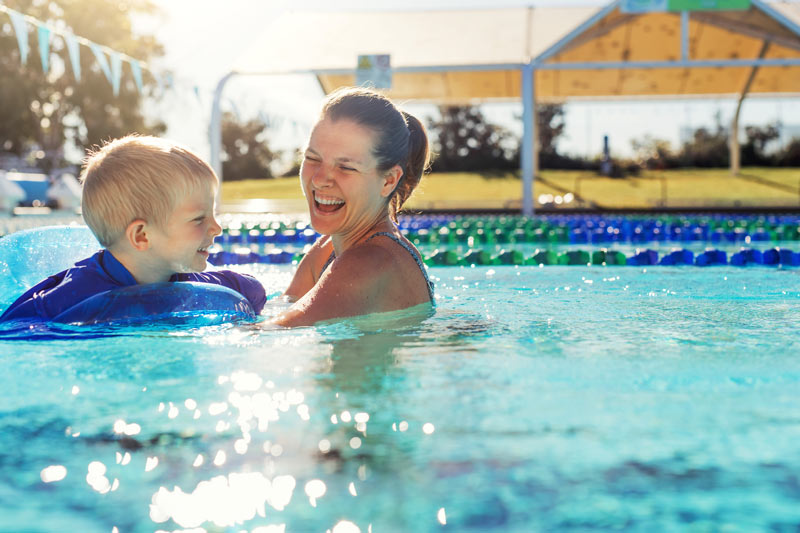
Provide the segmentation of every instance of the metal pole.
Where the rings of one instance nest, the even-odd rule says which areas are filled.
[[[745,83],[741,93],[738,99],[731,125],[731,131],[729,137],[730,167],[730,173],[733,175],[738,175],[741,169],[741,150],[738,136],[739,130],[739,117],[743,102],[751,87],[754,79],[758,71],[758,66],[752,68]],[[770,41],[764,41],[760,50],[758,58],[760,59],[764,57],[770,45]]]
[[[689,11],[681,11],[681,60],[686,62],[689,58]]]
[[[534,215],[533,192],[533,184],[535,177],[535,152],[534,145],[536,141],[535,106],[534,78],[535,70],[531,62],[523,66],[522,71],[523,133],[521,151],[521,164],[523,192],[522,212],[524,216],[530,217]]]
[[[223,178],[221,156],[222,151],[221,112],[220,106],[223,89],[228,80],[236,74],[235,72],[230,72],[220,79],[215,89],[212,106],[209,128],[210,154],[210,160],[211,166],[217,175],[220,181],[220,185],[217,191],[217,210],[221,203],[221,191]]]
[[[741,154],[740,145],[738,137],[739,127],[739,118],[740,112],[746,93],[742,92],[738,99],[735,111],[731,123],[731,130],[729,136],[729,152],[730,156],[729,161],[729,169],[731,174],[735,176],[739,174],[741,167]]]

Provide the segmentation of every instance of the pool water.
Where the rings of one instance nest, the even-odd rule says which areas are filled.
[[[25,331],[10,328],[0,331],[0,530],[112,532],[191,531],[227,532],[584,531],[796,531],[800,526],[800,413],[800,270],[770,268],[461,266],[430,269],[438,289],[434,312],[399,313],[285,331],[241,323],[196,327],[153,324],[136,328],[54,326]],[[247,265],[233,268],[256,275],[275,296],[292,277],[292,265]],[[264,313],[277,314],[285,305],[274,299]]]

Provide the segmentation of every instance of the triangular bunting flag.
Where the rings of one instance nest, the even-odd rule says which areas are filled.
[[[30,50],[29,37],[29,24],[33,24],[37,29],[37,38],[40,58],[44,74],[48,74],[50,69],[51,42],[53,30],[38,20],[3,6],[0,0],[0,8],[9,15],[18,43],[20,54],[21,64],[26,65]],[[119,94],[121,86],[123,55],[119,52],[102,47],[95,43],[87,42],[100,68],[112,87],[115,97]],[[82,77],[80,57],[80,42],[76,36],[70,32],[55,31],[62,36],[66,45],[75,80],[80,82]],[[125,57],[130,65],[132,75],[139,93],[143,91],[141,64],[137,60]],[[171,73],[163,77],[154,75],[160,88],[166,83],[167,88],[173,88],[174,84]],[[198,86],[193,88],[197,99],[201,98]],[[105,50],[109,50],[107,56]]]
[[[21,60],[22,64],[26,64],[29,48],[27,23],[24,16],[20,13],[12,10],[8,10],[9,15],[17,37],[18,44],[20,51]]]
[[[130,68],[136,85],[139,92],[142,93],[143,87],[141,69],[138,61],[134,59],[129,59]]]
[[[76,81],[81,82],[81,72],[80,57],[79,44],[73,34],[66,34],[64,35],[74,76]]]
[[[109,82],[113,84],[112,80],[112,76],[108,62],[104,52],[103,51],[100,46],[93,42],[89,45],[101,69]]]
[[[111,53],[110,51],[112,80],[111,80],[113,91],[114,96],[118,96],[120,87],[122,68],[121,57],[119,52],[113,51]]]
[[[38,44],[41,61],[44,74],[48,74],[49,68],[50,40],[51,30],[44,26],[38,26]]]

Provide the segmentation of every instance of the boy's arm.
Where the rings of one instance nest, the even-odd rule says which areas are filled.
[[[28,290],[14,301],[0,316],[0,323],[9,320],[34,319],[48,319],[53,318],[56,314],[49,313],[47,308],[44,305],[43,295],[60,284],[63,278],[63,272],[56,275],[49,277]]]
[[[8,320],[29,319],[39,318],[44,319],[49,317],[41,316],[39,310],[36,308],[35,303],[32,297],[33,293],[29,294],[30,290],[21,296],[6,309],[2,315],[0,315],[0,323]]]
[[[266,302],[266,295],[265,290],[262,284],[252,276],[238,273],[228,270],[202,272],[177,274],[173,277],[173,281],[190,281],[215,284],[225,286],[238,292],[248,300],[257,314],[261,312]]]

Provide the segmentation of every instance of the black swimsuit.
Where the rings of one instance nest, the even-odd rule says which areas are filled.
[[[390,232],[377,232],[368,238],[365,243],[378,236],[385,236],[391,239],[409,252],[417,264],[426,281],[431,302],[434,303],[434,285],[428,276],[427,271],[420,258],[410,245]],[[324,265],[320,272],[320,277],[335,258],[335,252],[332,252],[330,256]]]

